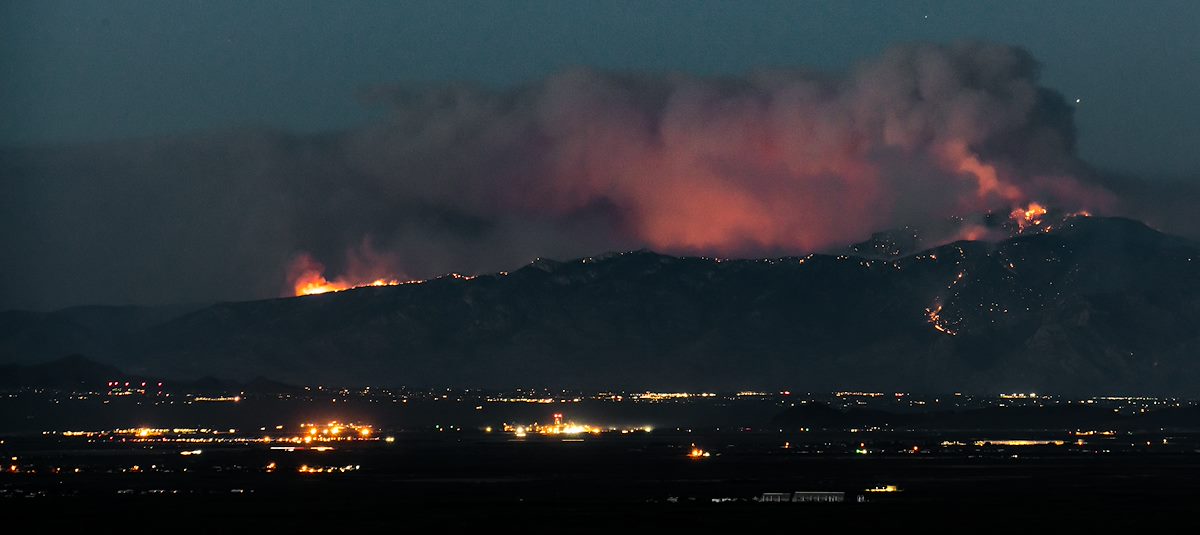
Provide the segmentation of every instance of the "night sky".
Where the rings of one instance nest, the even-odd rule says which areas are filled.
[[[846,244],[887,226],[1038,201],[1148,219],[1169,231],[1195,235],[1188,217],[1200,168],[1200,68],[1200,3],[1192,2],[311,2],[40,2],[5,2],[0,20],[0,179],[9,186],[0,208],[1,308],[47,309],[88,303],[147,304],[283,296],[298,265],[318,262],[333,277],[411,277],[501,269],[541,256],[585,255],[618,248],[649,247],[668,252],[746,255],[800,253]],[[963,173],[979,176],[978,192],[955,190]],[[885,204],[884,216],[858,214],[852,206]],[[1001,187],[985,186],[987,173],[998,173]],[[1171,199],[1157,214],[1152,200]],[[808,137],[787,135],[793,125]]]
[[[1104,167],[1144,173],[1194,174],[1200,163],[1200,106],[1193,105],[1200,75],[1193,65],[1200,46],[1200,3],[1186,1],[848,2],[583,2],[566,0],[541,2],[240,2],[236,1],[146,2],[43,1],[5,3],[0,21],[0,56],[5,74],[0,90],[0,142],[22,144],[101,140],[244,125],[264,125],[311,131],[355,125],[372,115],[354,96],[366,85],[404,81],[471,80],[497,86],[518,84],[576,65],[625,70],[675,70],[706,74],[738,74],[764,66],[805,66],[840,70],[897,42],[970,38],[1021,45],[1043,62],[1045,83],[1082,102],[1077,115],[1082,157]]]

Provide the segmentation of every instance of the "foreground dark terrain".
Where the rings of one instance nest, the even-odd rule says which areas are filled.
[[[179,457],[178,452],[24,450],[21,459],[88,466],[83,474],[5,474],[0,506],[10,513],[35,516],[54,511],[57,519],[106,524],[113,518],[229,527],[250,519],[283,526],[327,525],[384,526],[435,524],[449,527],[478,524],[519,525],[572,520],[584,531],[625,526],[721,523],[765,526],[774,521],[884,526],[895,521],[940,523],[952,519],[998,522],[1031,522],[1030,526],[1072,524],[1107,527],[1183,520],[1192,513],[1200,490],[1200,455],[1196,436],[1173,437],[1183,443],[1156,451],[1135,451],[1127,446],[1103,455],[1061,447],[1000,447],[908,454],[887,450],[876,435],[867,440],[882,450],[859,456],[843,449],[861,437],[821,436],[818,442],[790,442],[791,450],[782,447],[789,435],[666,433],[632,439],[619,437],[580,441],[503,439],[471,435],[451,437],[422,433],[405,434],[389,445],[375,444],[320,453],[285,454],[263,448],[209,449],[195,461]],[[848,503],[758,503],[765,492],[845,491]],[[301,463],[362,467],[357,471],[345,473],[296,473]],[[716,445],[717,456],[695,460],[685,456],[690,442]],[[886,436],[888,445],[927,444],[941,436]],[[149,464],[167,473],[104,473],[105,468]],[[863,490],[893,484],[900,492],[870,493]],[[274,462],[278,473],[263,470]]]

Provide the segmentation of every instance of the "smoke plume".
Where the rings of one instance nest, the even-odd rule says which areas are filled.
[[[834,248],[867,238],[873,231],[1009,210],[1033,201],[1064,210],[1112,211],[1117,203],[1076,157],[1072,107],[1057,93],[1039,85],[1039,65],[1020,48],[980,43],[901,45],[842,73],[772,69],[734,78],[571,69],[518,88],[491,89],[465,84],[375,87],[364,98],[388,108],[387,120],[354,130],[311,137],[248,131],[14,154],[2,172],[18,184],[9,217],[34,221],[40,238],[30,241],[8,236],[8,254],[26,280],[7,281],[14,306],[50,306],[86,301],[153,302],[291,294],[297,271],[320,265],[328,277],[405,278],[511,268],[539,256],[564,257],[643,247],[669,253],[734,256],[802,253]],[[20,290],[44,281],[56,276],[61,289]],[[45,252],[75,246],[71,254]],[[63,223],[46,214],[68,214]]]

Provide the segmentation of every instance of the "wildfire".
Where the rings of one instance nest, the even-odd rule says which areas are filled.
[[[307,273],[296,281],[294,287],[296,296],[314,295],[363,287],[378,286],[395,286],[404,283],[394,279],[378,279],[368,282],[351,282],[341,278],[330,281],[318,273]]]
[[[293,295],[298,296],[314,295],[372,286],[394,286],[416,281],[404,281],[380,275],[395,273],[394,266],[396,262],[382,259],[383,255],[376,253],[369,245],[365,245],[354,254],[350,255],[344,275],[331,280],[324,276],[325,266],[306,253],[300,253],[294,257],[288,269],[288,279]]]
[[[1011,219],[1017,223],[1020,232],[1024,232],[1027,228],[1042,225],[1042,217],[1046,215],[1048,211],[1044,206],[1036,202],[1031,202],[1027,207],[1014,209],[1010,214]]]

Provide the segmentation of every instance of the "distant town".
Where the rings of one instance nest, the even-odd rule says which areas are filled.
[[[710,471],[685,465],[737,466],[822,460],[836,464],[871,458],[899,467],[919,458],[936,462],[1001,463],[1190,457],[1200,454],[1200,402],[1188,399],[1130,396],[1061,397],[1039,392],[925,395],[902,392],[841,391],[822,393],[751,390],[724,392],[427,389],[292,387],[286,392],[179,390],[164,382],[110,380],[87,388],[65,390],[34,388],[14,389],[0,395],[5,429],[0,429],[0,452],[7,461],[0,482],[0,497],[31,497],[84,493],[141,495],[270,492],[279,482],[269,477],[365,477],[371,486],[380,478],[411,477],[407,463],[423,458],[435,464],[464,458],[523,463],[539,458],[561,464],[593,462],[597,456],[616,465],[651,463],[651,469]],[[781,489],[764,476],[758,486],[742,483],[733,486],[653,485],[640,491],[639,499],[664,503],[701,500],[710,503],[863,503],[920,494],[921,481],[901,475],[827,480],[817,488]],[[61,486],[72,478],[88,484]]]

